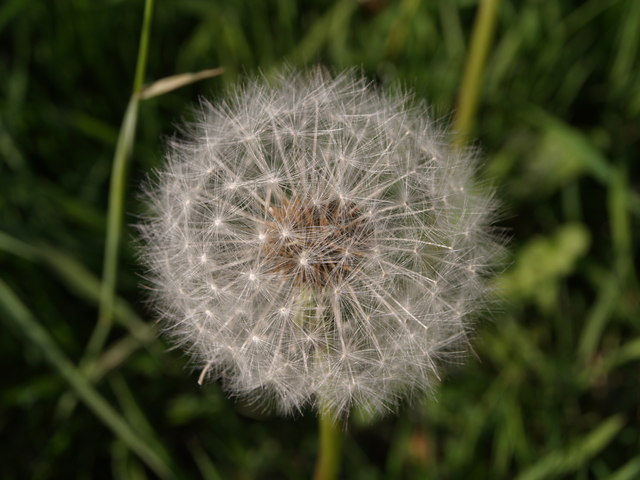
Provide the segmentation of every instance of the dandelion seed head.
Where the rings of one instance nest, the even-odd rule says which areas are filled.
[[[199,381],[218,378],[232,395],[274,406],[286,414],[310,406],[343,415],[356,405],[375,412],[383,412],[414,394],[432,390],[439,380],[439,368],[464,354],[472,318],[488,292],[486,277],[501,247],[490,231],[495,205],[490,195],[482,194],[473,181],[475,154],[448,146],[448,135],[432,121],[425,106],[410,106],[410,98],[380,92],[352,71],[333,77],[319,70],[303,73],[289,70],[270,83],[260,78],[246,82],[227,102],[202,104],[200,116],[180,140],[171,142],[165,164],[145,190],[149,213],[139,227],[145,246],[142,255],[155,296],[155,305],[169,335],[186,348],[202,371]]]

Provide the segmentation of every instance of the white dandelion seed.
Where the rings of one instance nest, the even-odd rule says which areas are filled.
[[[202,371],[201,379],[221,379],[228,392],[239,397],[275,405],[282,412],[296,411],[308,405],[340,415],[357,405],[378,413],[412,394],[431,390],[438,378],[438,366],[464,353],[472,314],[487,291],[484,276],[500,247],[489,232],[494,208],[492,200],[473,189],[474,155],[449,146],[447,134],[435,126],[424,106],[409,108],[407,98],[381,93],[351,71],[333,78],[317,69],[309,74],[289,71],[270,84],[257,79],[238,89],[230,101],[216,105],[203,104],[201,116],[184,138],[171,144],[166,164],[146,191],[150,213],[139,228],[146,243],[143,254],[156,295],[156,307],[169,333],[190,352]]]

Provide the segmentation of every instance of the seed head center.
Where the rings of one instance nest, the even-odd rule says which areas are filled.
[[[363,215],[361,211],[354,203],[336,199],[324,203],[314,202],[307,198],[292,197],[268,209],[265,233],[265,239],[262,243],[262,254],[272,272],[276,272],[292,278],[297,285],[315,288],[324,288],[328,285],[336,285],[349,277],[361,265],[363,257],[371,250],[373,228],[370,215]]]

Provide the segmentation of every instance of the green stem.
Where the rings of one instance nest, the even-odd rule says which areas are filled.
[[[146,68],[148,55],[152,17],[154,4],[154,0],[146,0],[143,18],[143,24],[140,36],[138,55],[136,66],[136,72],[133,87],[133,94],[136,95],[142,90]]]
[[[133,148],[139,103],[139,94],[142,88],[145,74],[148,55],[151,22],[154,0],[146,0],[145,4],[143,24],[140,37],[136,71],[131,98],[128,105],[119,134],[113,161],[109,198],[109,206],[107,222],[107,230],[103,270],[103,279],[100,300],[98,321],[89,341],[84,362],[90,362],[97,357],[105,343],[112,325],[115,295],[118,256],[123,218],[127,167]]]
[[[472,131],[474,119],[477,110],[480,90],[485,65],[495,28],[498,8],[500,0],[481,0],[472,32],[469,51],[465,67],[454,124],[454,129],[456,133],[456,141],[461,146],[465,144]]]
[[[338,476],[340,464],[340,458],[342,439],[342,435],[340,422],[334,419],[327,410],[323,410],[319,415],[319,428],[320,440],[319,451],[314,476],[314,480],[335,480]]]

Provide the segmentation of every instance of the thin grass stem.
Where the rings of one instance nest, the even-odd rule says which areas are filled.
[[[43,327],[4,281],[0,280],[0,308],[26,338],[41,351],[46,359],[69,385],[96,416],[124,443],[144,461],[155,474],[162,478],[170,478],[172,474],[171,469],[158,452],[144,441],[141,437],[122,417],[98,392],[80,370],[74,366]]]
[[[132,95],[127,108],[119,135],[114,156],[110,188],[106,239],[103,270],[103,279],[100,300],[98,320],[88,344],[83,363],[85,364],[98,356],[104,346],[113,322],[113,318],[118,260],[124,208],[126,174],[129,160],[131,156],[135,134],[140,97],[143,84],[147,61],[154,0],[146,0],[145,5],[143,24],[141,33]]]
[[[463,79],[458,101],[454,123],[454,130],[456,134],[456,142],[462,147],[467,141],[472,131],[474,123],[486,61],[493,38],[500,0],[481,0],[476,17],[470,41]]]

